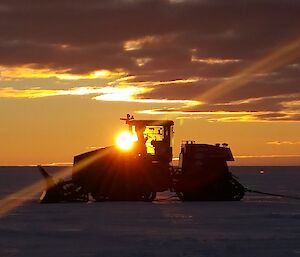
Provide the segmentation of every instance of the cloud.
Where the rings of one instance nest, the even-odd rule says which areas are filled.
[[[264,51],[268,51],[278,44],[285,42],[285,39],[298,34],[297,26],[299,21],[300,3],[287,4],[277,1],[273,3],[269,1],[254,2],[245,4],[234,1],[219,2],[215,1],[184,1],[180,2],[158,1],[99,1],[91,0],[87,5],[85,1],[70,2],[65,0],[41,5],[32,0],[26,3],[19,0],[12,1],[2,0],[0,29],[1,35],[0,51],[2,64],[18,65],[32,63],[70,68],[75,71],[80,71],[80,67],[91,72],[97,69],[125,68],[133,72],[138,69],[131,58],[136,56],[152,58],[154,63],[163,65],[163,60],[169,59],[169,70],[172,70],[174,65],[185,68],[187,73],[194,65],[190,62],[192,49],[196,59],[253,60],[261,56]],[[38,28],[32,24],[39,24]]]
[[[103,93],[103,88],[82,87],[67,89],[68,90],[62,89],[43,89],[39,87],[35,87],[33,88],[26,89],[20,90],[22,89],[6,88],[1,88],[0,91],[0,98],[37,98],[55,96],[76,95],[82,95],[99,94]]]
[[[75,80],[86,79],[109,78],[113,78],[122,76],[127,75],[121,71],[112,72],[108,70],[96,70],[90,73],[86,74],[70,74],[68,69],[62,70],[53,70],[49,68],[39,68],[32,65],[24,65],[22,66],[14,67],[10,67],[0,66],[0,72],[1,76],[0,80],[20,78],[56,78],[62,80]]]
[[[177,110],[174,108],[168,108],[164,109],[159,109],[138,111],[140,112],[138,113],[145,114],[159,115],[164,114],[173,115],[178,116],[175,118],[179,120],[190,119],[205,119],[212,122],[254,122],[261,121],[256,118],[257,113],[258,114],[263,114],[263,112],[229,111],[196,111],[190,112],[192,111]]]
[[[141,98],[140,96],[144,93],[152,90],[151,88],[141,87],[106,87],[101,90],[102,94],[98,96],[94,97],[94,99],[104,101],[118,101],[125,102],[146,103],[158,103],[165,104],[169,103],[174,104],[182,104],[190,106],[199,104],[199,102],[190,100],[168,99],[157,99]]]
[[[43,89],[39,87],[32,88],[26,89],[16,89],[9,87],[0,89],[0,98],[38,98],[56,96],[72,96],[93,95],[97,95],[92,98],[100,101],[114,101],[123,102],[146,103],[171,104],[179,104],[189,106],[198,105],[200,102],[191,100],[167,99],[156,99],[142,98],[141,95],[145,92],[153,90],[152,88],[140,87],[115,87],[107,86],[105,87],[77,87],[69,89]]]
[[[193,56],[192,55],[191,61],[194,62],[209,64],[219,64],[236,63],[241,61],[242,60],[234,59],[229,59],[213,58],[205,58],[203,59],[197,58]]]
[[[295,155],[245,155],[235,156],[235,158],[240,159],[255,158],[287,158],[296,157],[300,157],[300,155],[293,154]]]
[[[296,1],[201,1],[188,0],[184,1],[157,0],[153,1],[141,0],[132,1],[124,0],[81,1],[77,0],[71,2],[67,0],[51,1],[41,4],[34,0],[2,0],[0,7],[0,84],[2,97],[37,97],[53,95],[76,95],[78,88],[61,91],[49,88],[29,88],[21,92],[1,85],[5,80],[17,78],[56,78],[60,80],[76,80],[101,78],[110,79],[106,88],[113,88],[110,93],[104,93],[99,88],[88,94],[99,100],[129,101],[148,103],[176,103],[179,107],[170,109],[152,110],[151,113],[169,112],[184,118],[206,118],[210,120],[229,121],[299,121],[300,47],[299,31],[300,21],[300,3]],[[135,88],[131,93],[127,88]]]
[[[269,141],[271,142],[267,142],[267,144],[274,145],[300,145],[300,141]]]
[[[281,122],[286,121],[300,121],[300,108],[299,104],[300,94],[287,94],[287,95],[264,97],[244,99],[242,100],[216,104],[202,103],[199,105],[189,106],[185,106],[181,108],[170,108],[156,109],[140,111],[140,113],[151,114],[170,114],[177,115],[177,119],[206,119],[210,121],[235,122],[264,122],[277,121]]]
[[[152,36],[145,36],[145,37],[134,40],[129,40],[125,42],[124,41],[123,47],[125,51],[133,51],[142,49],[145,45],[150,44],[157,43],[159,42],[159,38]]]

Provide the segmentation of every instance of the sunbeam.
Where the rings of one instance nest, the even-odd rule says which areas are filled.
[[[238,88],[241,87],[250,81],[254,79],[254,75],[258,73],[264,73],[272,71],[294,60],[300,56],[300,37],[296,38],[298,39],[292,41],[277,49],[267,56],[261,59],[252,65],[243,70],[231,78],[224,81],[196,98],[206,102],[212,100]]]
[[[300,57],[300,36],[295,39],[287,42],[287,43],[273,51],[265,57],[258,60],[258,61],[247,67],[235,75],[231,77],[224,80],[220,83],[203,93],[204,94],[197,95],[190,100],[191,102],[194,101],[199,103],[198,106],[199,106],[205,103],[208,103],[222,96],[247,84],[255,79],[255,75],[260,73],[267,73],[273,71],[278,68],[288,64],[292,61]],[[140,111],[139,113],[149,114],[154,115],[161,115],[163,119],[171,118],[178,115],[178,110],[166,109],[168,110],[150,110]],[[191,106],[198,108],[196,104],[194,105],[187,105],[183,106],[179,112],[181,114],[183,113],[194,117],[203,112],[200,111],[190,110]]]
[[[22,205],[28,201],[36,194],[43,190],[45,186],[44,178],[28,186],[23,188],[18,191],[7,196],[4,199],[0,200],[0,218],[5,217],[8,213]],[[75,173],[79,171],[93,162],[98,159],[101,158],[107,154],[107,151],[100,151],[99,153],[83,160],[78,163],[73,168],[69,167],[64,169],[55,176],[56,179],[61,180],[65,178],[70,175],[71,171]]]

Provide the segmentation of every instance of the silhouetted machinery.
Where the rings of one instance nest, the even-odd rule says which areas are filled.
[[[122,150],[116,146],[110,146],[78,155],[74,157],[73,171],[71,180],[54,184],[45,192],[41,202],[75,201],[87,201],[89,193],[97,201],[127,200],[148,201],[154,201],[157,192],[169,190],[176,193],[179,198],[184,201],[210,200],[240,200],[244,195],[245,189],[231,174],[228,169],[227,162],[234,160],[230,149],[227,144],[217,145],[197,144],[193,141],[184,142],[181,147],[178,167],[171,166],[172,158],[173,120],[136,120],[128,114],[124,120],[129,126],[129,130],[133,144],[130,149]],[[57,193],[55,193],[58,189],[61,199]],[[126,137],[122,143],[126,144]],[[52,195],[56,197],[52,201]]]

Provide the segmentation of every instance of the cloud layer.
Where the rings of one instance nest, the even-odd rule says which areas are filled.
[[[300,14],[300,3],[296,1],[192,1],[147,1],[111,0],[71,1],[67,0],[42,2],[35,0],[26,1],[16,0],[3,0],[0,4],[0,63],[2,80],[17,77],[36,77],[56,77],[60,79],[74,79],[116,76],[110,87],[129,87],[146,88],[134,96],[135,101],[148,102],[153,99],[158,102],[173,101],[183,106],[176,109],[165,108],[151,113],[160,113],[165,112],[177,114],[183,118],[206,118],[227,121],[237,120],[246,121],[300,121]],[[186,105],[189,101],[200,104]],[[97,100],[105,100],[100,94]]]

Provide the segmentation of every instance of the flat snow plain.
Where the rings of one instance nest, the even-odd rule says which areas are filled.
[[[171,194],[166,192],[158,195],[158,200],[152,203],[135,202],[71,203],[42,205],[37,203],[38,195],[28,201],[20,207],[13,210],[0,220],[0,257],[85,257],[118,256],[125,257],[176,256],[241,257],[300,257],[300,201],[289,199],[253,194],[249,194],[240,202],[181,202],[176,198],[167,199]],[[250,188],[268,192],[300,196],[300,167],[264,167],[265,171],[263,175],[259,173],[260,167],[231,167],[232,172],[239,177],[239,181]],[[41,178],[35,167],[0,167],[0,199],[1,199]],[[55,174],[59,168],[52,167],[46,169]]]

